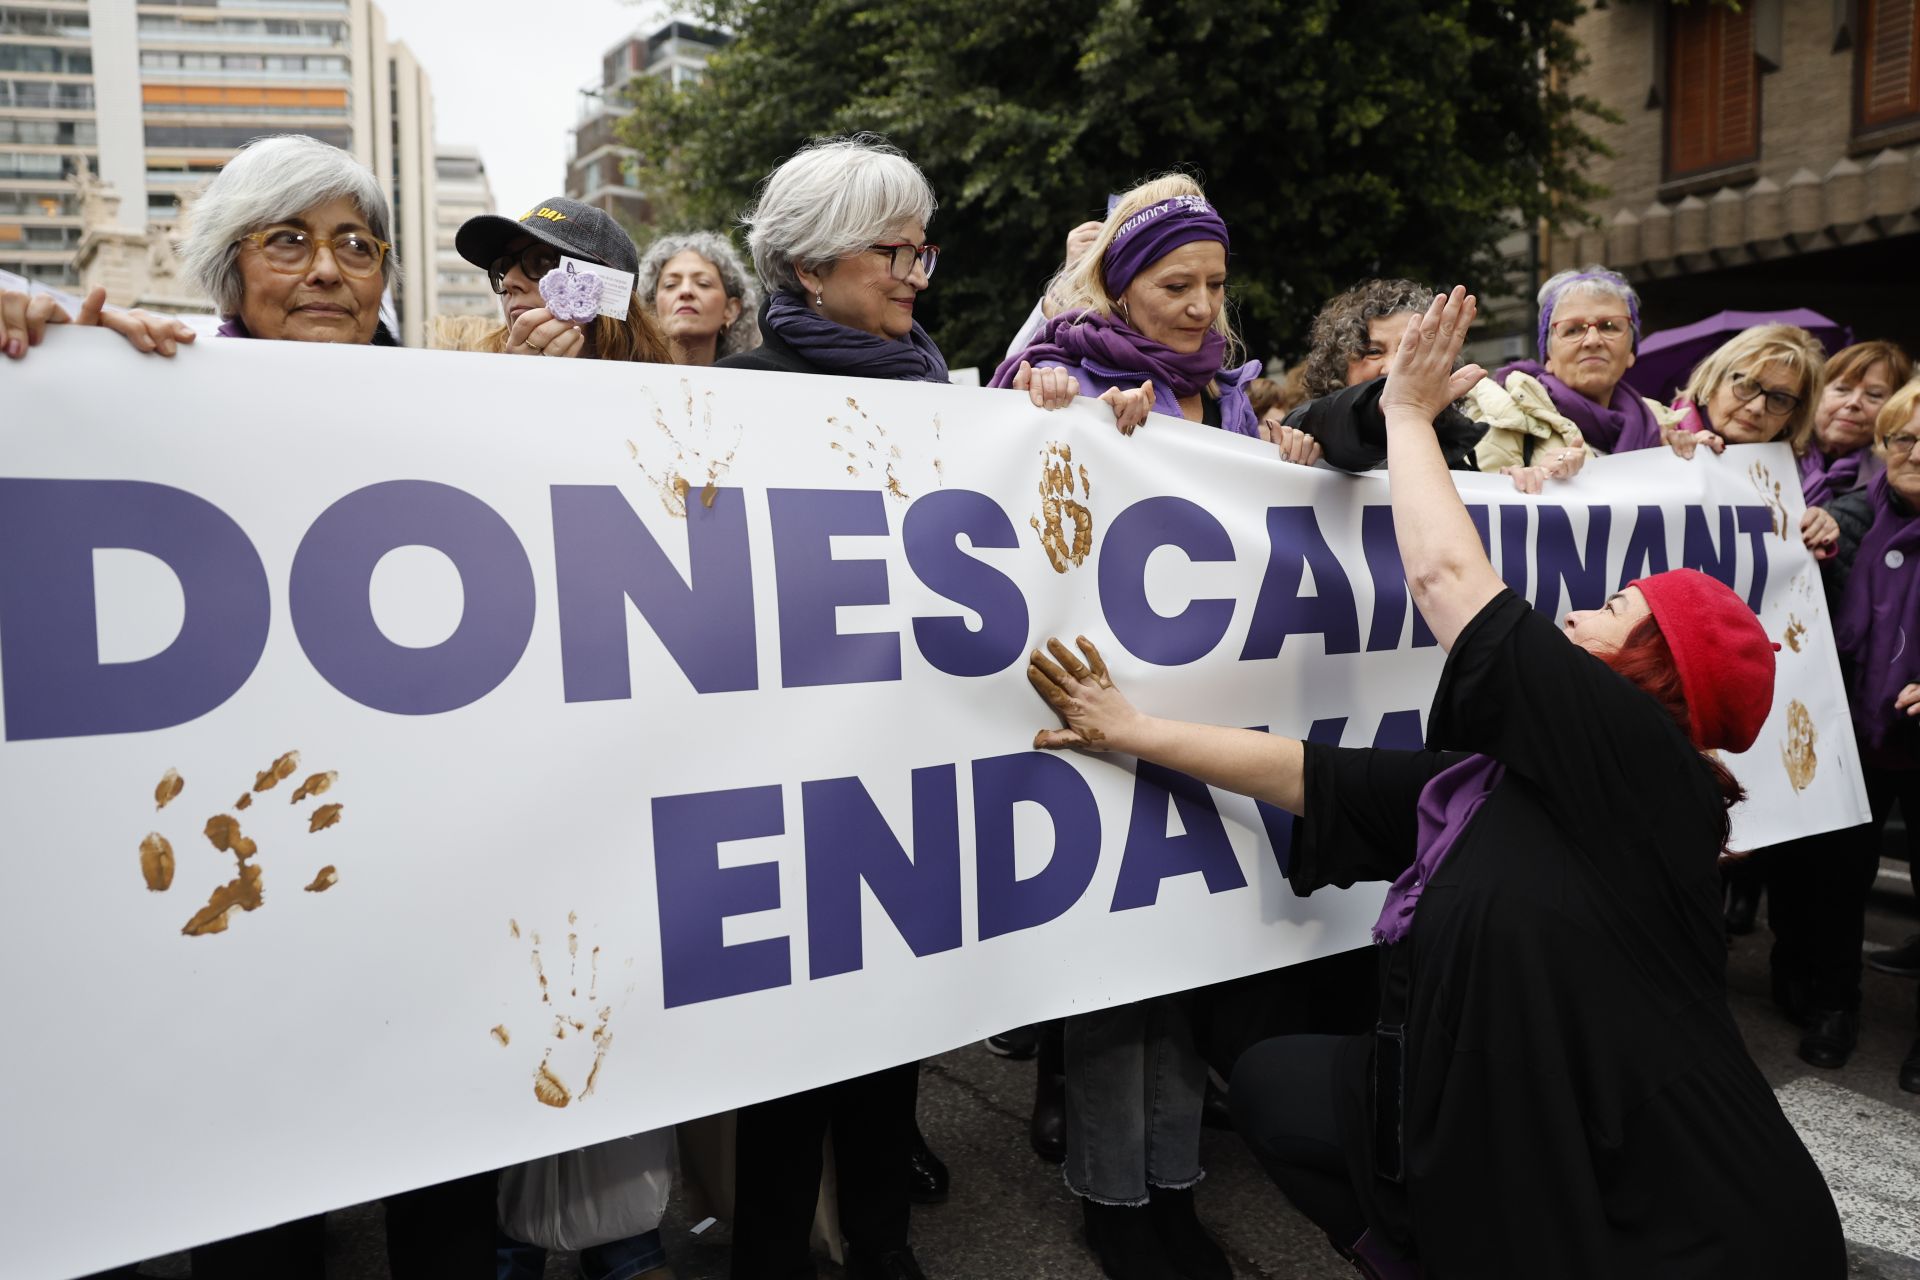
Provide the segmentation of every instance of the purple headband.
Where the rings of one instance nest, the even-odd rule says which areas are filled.
[[[1102,261],[1102,279],[1109,297],[1118,297],[1141,271],[1177,247],[1199,241],[1218,241],[1224,249],[1228,246],[1228,232],[1225,223],[1202,196],[1177,196],[1136,211],[1122,223],[1104,253]]]
[[[1637,295],[1625,278],[1614,272],[1605,269],[1577,274],[1566,280],[1554,293],[1541,310],[1537,340],[1538,359],[1546,361],[1548,353],[1548,342],[1553,316],[1559,301],[1566,293],[1585,282],[1598,280],[1621,286],[1627,290],[1626,302],[1629,310],[1631,337],[1630,349],[1636,352],[1641,335],[1641,323]]]

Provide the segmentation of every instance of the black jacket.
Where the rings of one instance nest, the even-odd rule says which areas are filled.
[[[1352,472],[1376,469],[1386,464],[1385,420],[1379,406],[1386,379],[1381,377],[1343,389],[1296,408],[1286,419],[1286,424],[1305,431],[1320,443],[1326,461],[1333,467]],[[1486,431],[1486,425],[1475,421],[1450,405],[1433,422],[1449,468],[1466,471],[1477,470],[1472,450]]]
[[[804,358],[768,324],[768,305],[764,302],[758,316],[761,346],[732,354],[716,362],[716,367],[752,369],[809,374],[819,374],[827,371]]]

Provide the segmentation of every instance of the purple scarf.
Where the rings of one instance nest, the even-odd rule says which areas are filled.
[[[1259,362],[1252,362],[1233,370],[1223,369],[1227,340],[1211,329],[1198,351],[1184,354],[1144,336],[1119,318],[1092,311],[1068,311],[1048,322],[1025,350],[1004,360],[989,383],[994,387],[1010,387],[1020,363],[1065,365],[1084,375],[1081,381],[1105,385],[1082,387],[1083,394],[1096,395],[1110,386],[1135,386],[1148,379],[1155,385],[1157,410],[1179,416],[1178,399],[1201,393],[1211,382],[1220,382],[1221,428],[1243,435],[1257,436],[1258,422],[1242,385],[1259,374]]]
[[[1548,392],[1557,410],[1574,423],[1587,443],[1608,454],[1651,448],[1662,443],[1660,426],[1650,407],[1623,379],[1614,388],[1609,404],[1603,407],[1567,385],[1536,361],[1519,361],[1502,368],[1495,378],[1503,386],[1510,373],[1522,372],[1539,380]]]
[[[1834,498],[1859,488],[1862,482],[1861,472],[1870,450],[1862,448],[1829,461],[1817,444],[1810,443],[1806,452],[1799,460],[1799,469],[1806,506],[1823,506]]]
[[[1834,624],[1835,646],[1852,661],[1849,702],[1857,733],[1864,747],[1877,751],[1885,749],[1894,727],[1906,717],[1894,707],[1895,698],[1906,684],[1920,679],[1920,517],[1896,510],[1887,474],[1881,473],[1867,488],[1875,520],[1861,543]]]
[[[843,325],[811,311],[800,297],[786,290],[775,294],[766,308],[766,325],[803,358],[830,373],[881,379],[946,383],[950,374],[941,352],[916,320],[905,340],[888,339]]]
[[[1504,777],[1504,766],[1490,756],[1475,754],[1433,776],[1422,789],[1418,803],[1416,855],[1410,867],[1393,882],[1373,931],[1374,942],[1386,946],[1400,941],[1410,932],[1419,898],[1489,794]]]

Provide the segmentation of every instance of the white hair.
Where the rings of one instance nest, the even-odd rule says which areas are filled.
[[[213,179],[191,210],[191,229],[180,250],[185,275],[211,297],[220,315],[231,318],[240,312],[244,288],[237,260],[241,237],[333,199],[348,198],[356,204],[374,237],[386,242],[392,239],[389,206],[376,176],[347,152],[304,135],[280,135],[257,139],[238,152]],[[391,250],[382,259],[383,285],[390,287],[399,275],[399,263]]]
[[[1552,317],[1563,295],[1591,293],[1614,299],[1626,307],[1630,320],[1633,346],[1636,350],[1641,335],[1640,302],[1638,294],[1624,276],[1598,263],[1557,272],[1541,286],[1536,296],[1537,310],[1539,317],[1538,353],[1541,360],[1547,359],[1547,337]]]
[[[718,274],[727,298],[740,301],[740,316],[717,336],[715,360],[761,345],[757,316],[761,300],[759,289],[731,243],[723,236],[706,230],[663,234],[652,242],[639,265],[636,293],[652,307],[665,263],[683,251],[692,251],[708,262]]]
[[[743,218],[756,271],[768,290],[803,291],[795,268],[818,269],[846,255],[866,248],[898,223],[911,220],[927,225],[937,206],[932,189],[917,166],[876,134],[816,139],[776,168],[763,183],[758,203]]]

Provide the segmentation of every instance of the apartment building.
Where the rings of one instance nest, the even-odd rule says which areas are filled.
[[[636,33],[609,50],[603,58],[600,80],[581,89],[581,121],[575,126],[564,191],[571,198],[604,209],[628,226],[642,226],[652,219],[647,199],[638,188],[630,161],[636,153],[619,143],[616,126],[628,111],[623,92],[628,83],[639,76],[663,77],[676,88],[699,81],[709,55],[730,41],[725,34],[681,21],[672,21],[647,34]]]
[[[437,315],[496,315],[499,305],[485,274],[464,260],[453,247],[458,228],[470,218],[497,212],[484,162],[477,148],[442,144],[436,156],[438,226],[435,261],[438,297]]]
[[[1805,305],[1852,326],[1860,337],[1891,337],[1920,350],[1920,320],[1896,286],[1920,268],[1920,6],[1909,0],[1749,0],[1736,10],[1720,4],[1653,2],[1598,5],[1575,24],[1591,63],[1568,87],[1612,106],[1622,120],[1595,130],[1613,153],[1594,162],[1590,174],[1611,192],[1597,207],[1600,226],[1548,242],[1548,270],[1599,260],[1627,273],[1643,296],[1650,328],[1686,323],[1727,308],[1763,310]]]
[[[404,342],[418,342],[433,306],[434,176],[431,91],[426,75],[403,45],[389,43],[378,6],[363,0],[0,0],[0,268],[61,289],[105,282],[114,301],[184,310],[205,306],[173,272],[172,250],[190,217],[192,198],[241,145],[267,134],[298,132],[349,150],[379,176],[396,211],[396,250],[404,267],[417,253],[425,269],[395,291]]]

